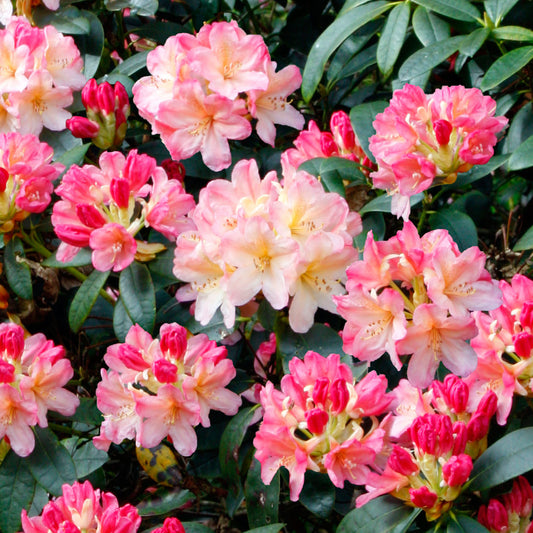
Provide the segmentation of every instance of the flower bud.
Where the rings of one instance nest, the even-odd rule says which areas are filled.
[[[74,137],[79,138],[93,138],[97,136],[101,127],[95,122],[85,117],[76,116],[71,118],[66,121],[66,126],[71,132]]]
[[[2,353],[10,359],[13,360],[19,360],[24,349],[24,331],[22,327],[16,324],[8,323],[0,330],[0,357]]]
[[[533,331],[533,301],[528,301],[523,304],[522,309],[520,315],[520,323],[524,328],[528,328]]]
[[[468,441],[476,442],[482,439],[487,435],[490,423],[490,418],[482,412],[476,412],[468,423],[467,426],[468,437]]]
[[[166,518],[164,522],[162,527],[154,529],[151,533],[185,533],[185,529],[180,520],[174,517],[169,517],[171,518]]]
[[[336,145],[340,148],[342,152],[349,152],[356,148],[355,135],[348,115],[342,111],[337,111],[332,114],[330,121],[330,126]]]
[[[346,381],[341,378],[337,378],[331,386],[329,393],[332,404],[332,411],[337,414],[343,411],[348,403],[350,396],[347,386]]]
[[[305,412],[305,416],[308,430],[316,435],[321,435],[329,419],[328,414],[323,410],[319,408],[314,408],[310,410]]]
[[[452,454],[454,455],[458,455],[464,452],[468,439],[468,434],[466,426],[463,422],[456,421],[453,425],[454,445],[453,443]]]
[[[324,153],[326,157],[332,156],[338,153],[338,149],[336,144],[331,134],[327,132],[322,132],[320,138],[320,143],[322,152]]]
[[[463,485],[468,479],[472,470],[473,466],[472,458],[468,455],[463,453],[459,455],[454,455],[443,465],[442,470],[443,478],[449,487],[455,487]]]
[[[533,335],[524,331],[513,336],[514,351],[517,355],[523,359],[527,359],[532,356],[533,346]]]
[[[99,228],[103,226],[106,222],[105,218],[95,206],[90,204],[77,204],[76,207],[76,213],[80,221],[86,226],[92,228]]]
[[[508,514],[506,509],[500,501],[496,499],[490,499],[488,506],[481,506],[478,512],[478,521],[490,531],[495,531],[500,533],[506,532],[509,525]]]
[[[465,412],[469,396],[469,386],[461,379],[454,374],[450,374],[445,377],[444,384],[446,390],[448,401],[447,403],[454,413],[460,413]]]
[[[169,352],[172,358],[180,360],[184,357],[187,347],[187,329],[177,324],[166,326],[161,332],[160,339],[160,348],[164,354],[165,353]]]
[[[13,365],[2,359],[0,359],[0,383],[12,383],[15,379],[15,368]]]
[[[414,462],[410,452],[401,446],[394,445],[388,460],[388,464],[394,471],[406,476],[409,476],[418,473],[419,469],[416,463]]]
[[[419,450],[437,457],[442,456],[449,452],[452,448],[453,444],[453,437],[452,424],[450,419],[447,415],[427,414],[416,418],[411,426],[410,431],[412,440]]]
[[[6,188],[8,179],[9,179],[9,174],[6,169],[2,168],[0,168],[0,193],[4,192]]]
[[[83,88],[81,94],[82,103],[86,109],[94,109],[96,112],[98,109],[98,104],[96,95],[98,86],[96,81],[94,78],[90,78]]]
[[[169,361],[163,358],[154,360],[152,367],[152,370],[157,380],[161,383],[173,383],[177,381],[178,377],[178,370],[176,365]]]
[[[411,488],[409,492],[411,500],[414,506],[419,507],[425,509],[429,509],[433,507],[437,501],[438,497],[437,494],[429,490],[425,485],[417,489]]]
[[[166,159],[161,162],[161,165],[164,169],[169,179],[175,179],[179,181],[179,182],[183,184],[186,173],[184,165],[182,163],[174,161],[171,159]]]
[[[132,345],[124,343],[124,344],[119,345],[117,352],[117,356],[124,365],[129,369],[142,372],[150,367],[143,357],[140,351]]]
[[[130,186],[128,180],[121,178],[112,178],[110,185],[110,193],[113,200],[119,208],[127,208],[129,204],[130,194]]]
[[[498,404],[498,399],[496,394],[493,390],[488,390],[484,395],[479,403],[475,413],[482,413],[490,418],[496,413]]]
[[[441,146],[446,145],[449,143],[450,136],[453,129],[452,124],[448,121],[443,119],[439,119],[433,123],[433,127],[437,141]]]
[[[324,406],[328,397],[329,385],[329,379],[326,377],[321,377],[316,380],[313,387],[312,398],[315,405],[320,405]]]
[[[104,113],[106,115],[113,113],[115,109],[115,92],[112,86],[108,82],[104,82],[97,86],[97,91],[96,93],[99,111]]]

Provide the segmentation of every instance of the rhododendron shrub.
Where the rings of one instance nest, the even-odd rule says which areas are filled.
[[[98,407],[104,416],[99,435],[93,441],[98,448],[107,449],[112,442],[119,444],[125,439],[135,439],[137,446],[154,447],[168,436],[176,450],[182,455],[190,456],[197,448],[197,439],[194,427],[200,424],[205,427],[210,427],[209,413],[213,409],[229,415],[236,414],[241,403],[240,397],[226,387],[235,375],[235,369],[231,360],[227,358],[226,348],[218,346],[204,334],[190,336],[184,327],[174,323],[162,325],[159,339],[155,339],[138,325],[132,327],[126,337],[125,342],[109,347],[104,359],[110,370],[101,369],[102,380],[98,385],[96,393]]]
[[[495,117],[496,103],[491,97],[483,95],[479,89],[460,86],[444,87],[427,96],[419,86],[407,85],[402,89],[395,91],[389,105],[385,111],[377,115],[373,125],[377,133],[370,138],[370,149],[378,164],[379,169],[371,174],[374,186],[392,195],[392,213],[407,220],[410,213],[409,197],[426,190],[433,185],[454,182],[457,178],[457,174],[469,170],[472,166],[486,164],[493,155],[498,133],[504,128],[508,121],[505,117]]]
[[[241,140],[251,135],[252,129],[248,115],[257,120],[256,129],[261,140],[273,146],[275,141],[275,123],[302,129],[305,119],[286,99],[301,85],[301,76],[298,67],[290,65],[277,72],[263,38],[258,35],[248,35],[233,21],[205,24],[195,36],[182,33],[169,38],[163,46],[159,46],[148,55],[147,66],[151,75],[140,79],[133,88],[134,100],[142,116],[150,122],[153,133],[158,133],[175,160],[186,159],[200,151],[204,162],[210,169],[218,171],[231,165],[231,156],[228,140]]]
[[[501,302],[501,292],[485,267],[485,256],[476,246],[461,252],[446,230],[434,230],[420,236],[412,223],[406,222],[403,229],[386,241],[375,241],[372,232],[368,234],[362,259],[355,262],[347,269],[346,295],[334,296],[338,311],[347,321],[342,334],[344,350],[360,360],[374,361],[387,352],[396,370],[402,367],[400,356],[411,354],[407,371],[408,378],[416,387],[427,387],[432,380],[440,362],[459,376],[468,376],[477,367],[477,356],[468,341],[478,333],[472,311],[497,309]]]
[[[195,317],[201,324],[208,324],[217,309],[221,309],[227,327],[234,326],[236,307],[249,303],[261,292],[275,310],[289,305],[289,322],[294,331],[305,332],[311,327],[317,307],[336,312],[331,295],[344,293],[345,269],[356,256],[352,238],[361,231],[360,217],[349,210],[345,200],[338,194],[325,192],[318,180],[305,172],[294,173],[281,184],[275,172],[269,172],[264,178],[260,178],[256,162],[244,160],[235,165],[231,180],[212,180],[201,192],[198,204],[189,216],[196,228],[181,234],[177,240],[173,272],[178,279],[190,283],[177,291],[179,301],[195,300]]]
[[[70,361],[66,358],[63,346],[57,346],[40,333],[25,338],[24,331],[21,326],[11,323],[1,323],[0,331],[0,437],[5,439],[17,455],[26,457],[33,451],[35,444],[35,437],[31,427],[38,425],[45,428],[48,424],[46,413],[50,410],[66,415],[71,415],[76,411],[79,401],[76,395],[64,388],[73,375],[73,371]]]

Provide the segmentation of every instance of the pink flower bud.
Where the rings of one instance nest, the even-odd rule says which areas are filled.
[[[15,379],[15,367],[11,364],[7,362],[0,358],[0,383],[12,383]]]
[[[115,93],[113,87],[108,82],[104,82],[99,85],[98,84],[97,93],[98,110],[106,115],[113,113],[115,109]]]
[[[499,533],[507,532],[509,523],[507,510],[499,500],[495,499],[490,499],[488,506],[481,506],[478,512],[478,521],[485,527],[491,531],[495,531]]]
[[[338,111],[333,113],[330,120],[330,127],[336,144],[340,147],[342,151],[347,152],[352,151],[356,146],[355,135],[348,115],[343,111]]]
[[[388,465],[395,471],[403,475],[408,476],[418,473],[419,469],[417,465],[413,460],[410,452],[401,446],[394,445],[391,453],[388,459]]]
[[[94,205],[86,204],[77,204],[76,207],[76,213],[80,221],[86,226],[92,228],[100,228],[106,223],[106,219]]]
[[[479,403],[475,413],[482,413],[490,418],[496,413],[498,404],[498,399],[496,394],[493,390],[488,390],[484,395]]]
[[[503,496],[503,500],[505,505],[508,510],[524,518],[529,518],[533,504],[533,493],[528,481],[522,476],[520,476],[514,480],[511,492]]]
[[[320,138],[320,143],[322,152],[328,157],[338,154],[338,148],[331,134],[327,132],[322,132]]]
[[[328,414],[323,410],[319,408],[314,408],[310,410],[305,412],[307,427],[310,431],[316,435],[321,435],[329,419]]]
[[[178,374],[178,370],[176,365],[169,361],[163,358],[154,360],[152,367],[153,372],[157,380],[161,383],[173,383],[177,381]]]
[[[463,485],[468,479],[472,470],[473,464],[471,457],[465,453],[458,455],[454,455],[443,465],[442,470],[443,477],[448,486],[455,487]]]
[[[143,371],[151,367],[145,360],[142,356],[141,352],[135,347],[129,344],[124,343],[119,346],[117,353],[117,355],[121,362],[129,369],[139,371]]]
[[[412,441],[420,451],[437,456],[443,456],[451,450],[453,445],[453,437],[452,424],[450,419],[447,415],[427,414],[416,418],[411,426],[410,430]]]
[[[469,396],[469,386],[461,379],[453,374],[448,374],[444,380],[443,386],[441,390],[448,406],[452,409],[454,413],[460,413],[465,412]]]
[[[533,301],[528,301],[523,304],[522,309],[520,315],[520,321],[521,325],[525,328],[530,328],[533,332]]]
[[[163,353],[169,352],[172,358],[180,360],[184,357],[187,347],[187,329],[177,324],[171,324],[161,329],[160,340],[160,347]]]
[[[316,405],[320,405],[324,406],[328,397],[329,385],[330,383],[328,377],[321,377],[316,380],[313,388],[312,397],[313,401]]]
[[[437,141],[441,146],[449,143],[450,136],[453,129],[452,124],[448,121],[443,119],[439,119],[433,123],[433,127]]]
[[[112,178],[110,185],[110,192],[111,196],[116,204],[120,208],[127,208],[129,204],[130,194],[130,186],[128,180],[121,178]]]
[[[8,179],[9,179],[9,174],[6,169],[2,168],[0,168],[0,192],[4,192],[6,188]]]
[[[74,137],[79,138],[93,138],[97,136],[101,127],[95,122],[85,117],[80,117],[76,116],[71,118],[66,121],[66,126],[71,132]]]
[[[514,335],[513,339],[514,349],[516,354],[523,359],[527,359],[531,356],[533,348],[533,335],[524,331]]]
[[[336,414],[340,413],[345,409],[350,397],[350,396],[345,379],[339,378],[332,383],[329,394],[332,404],[332,411]]]
[[[24,331],[22,327],[16,324],[10,323],[6,323],[0,330],[0,356],[3,354],[12,360],[19,360],[24,349]]]
[[[83,105],[87,109],[92,109],[98,111],[97,93],[97,89],[98,85],[95,79],[91,78],[85,85],[82,90],[81,95]]]
[[[417,489],[411,488],[409,492],[411,500],[414,506],[419,507],[425,509],[429,509],[433,507],[437,501],[438,497],[435,493],[429,490],[425,485]]]
[[[123,109],[128,108],[129,110],[130,105],[129,98],[126,90],[121,83],[117,81],[114,86],[114,91],[116,106],[119,109]]]
[[[471,419],[467,424],[468,440],[474,442],[478,441],[482,439],[487,435],[490,423],[490,417],[481,412],[476,412]]]
[[[468,439],[468,434],[466,426],[463,422],[456,421],[453,425],[454,442],[452,450],[452,455],[458,455],[464,452]]]
[[[185,533],[184,527],[180,521],[174,517],[166,518],[164,522],[162,527],[154,529],[151,533]]]

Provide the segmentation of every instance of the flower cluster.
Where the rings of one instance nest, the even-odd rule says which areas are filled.
[[[299,129],[303,127],[304,117],[287,101],[287,97],[301,85],[301,77],[298,67],[291,65],[277,72],[262,37],[258,35],[248,35],[233,21],[205,24],[197,35],[179,34],[169,38],[163,46],[159,46],[147,56],[147,66],[151,75],[140,80],[133,87],[134,100],[142,117],[150,122],[153,132],[159,134],[175,160],[185,159],[200,151],[206,166],[216,171],[226,168],[232,163],[228,139],[245,139],[252,131],[248,115],[257,120],[257,133],[264,142],[275,145],[275,124],[288,125]]]
[[[397,235],[384,242],[375,242],[372,233],[368,235],[365,245],[363,259],[355,262],[348,268],[347,295],[334,296],[339,312],[347,321],[343,331],[344,350],[360,360],[373,361],[387,352],[398,371],[402,366],[399,356],[412,354],[407,371],[408,378],[415,386],[428,387],[440,362],[457,375],[462,376],[469,375],[477,366],[477,356],[467,341],[476,335],[477,329],[470,311],[496,309],[501,303],[501,292],[485,268],[485,256],[476,246],[461,252],[446,230],[434,230],[420,237],[414,225],[408,221]]]
[[[111,442],[118,443],[125,439],[136,439],[136,445],[148,448],[156,446],[167,436],[171,439],[176,450],[182,455],[189,456],[196,450],[197,442],[194,426],[200,424],[205,427],[210,426],[209,413],[212,408],[231,416],[237,412],[242,400],[238,395],[225,388],[236,374],[232,361],[226,358],[227,352],[226,347],[219,347],[204,334],[190,336],[184,327],[174,323],[162,325],[159,339],[154,339],[138,325],[132,326],[124,342],[109,347],[104,358],[111,371],[101,370],[102,380],[98,385],[96,393],[98,409],[105,415],[99,434],[93,441],[98,448],[107,449]]]
[[[18,456],[26,457],[34,450],[35,438],[31,427],[37,425],[44,428],[48,424],[46,414],[49,409],[66,416],[74,414],[79,403],[77,396],[63,388],[73,375],[70,361],[64,357],[65,352],[63,347],[54,345],[52,341],[47,340],[43,334],[38,333],[25,339],[23,327],[12,323],[1,323],[0,328],[0,438],[5,438]]]
[[[254,440],[255,455],[261,464],[261,476],[264,483],[269,484],[280,466],[286,467],[290,474],[290,499],[296,501],[302,489],[306,470],[326,472],[335,486],[342,488],[345,481],[360,485],[366,483],[377,454],[383,449],[385,433],[377,417],[383,414],[392,400],[392,396],[386,392],[387,379],[372,372],[356,383],[349,367],[341,362],[338,354],[331,354],[326,358],[314,352],[308,351],[302,360],[295,357],[289,363],[289,373],[282,378],[280,391],[269,381],[259,395],[264,412],[263,420]]]
[[[152,227],[169,239],[173,239],[181,232],[189,227],[185,215],[195,206],[192,196],[186,193],[178,180],[170,180],[162,167],[158,167],[152,157],[131,150],[125,158],[120,152],[103,152],[99,160],[100,168],[90,165],[78,166],[72,165],[55,191],[62,199],[55,203],[51,219],[56,233],[62,241],[57,252],[57,258],[64,262],[72,259],[81,248],[88,246],[92,249],[92,262],[94,267],[101,271],[113,270],[120,271],[127,267],[137,255],[140,259],[152,258],[155,252],[165,249],[161,244],[148,244],[135,240],[135,235],[144,226]]]
[[[28,517],[26,510],[22,510],[22,523],[23,533],[77,533],[81,532],[102,533],[136,533],[141,523],[141,519],[136,508],[129,504],[120,507],[117,499],[111,492],[102,492],[98,489],[94,489],[88,480],[83,483],[76,482],[71,486],[66,484],[62,486],[62,495],[46,504],[39,516]]]
[[[280,184],[275,172],[270,172],[261,181],[255,160],[243,161],[235,165],[231,180],[213,180],[201,191],[198,204],[189,216],[197,228],[178,237],[173,272],[177,278],[190,283],[178,290],[177,297],[179,301],[196,300],[195,317],[205,326],[220,306],[227,327],[231,327],[235,320],[235,307],[249,303],[260,291],[275,309],[283,309],[292,297],[289,312],[289,322],[294,331],[305,332],[311,327],[317,307],[336,312],[331,295],[344,293],[345,268],[356,258],[352,237],[361,231],[360,215],[349,211],[346,201],[337,193],[326,193],[318,180],[305,172],[297,172]]]
[[[522,475],[514,480],[511,492],[507,493],[500,497],[496,498],[491,498],[488,504],[480,507],[478,513],[478,521],[491,533],[533,533],[533,522],[531,519],[531,515],[533,504],[533,492],[529,483]]]
[[[43,127],[56,131],[64,130],[66,120],[72,115],[65,108],[73,103],[72,91],[81,89],[86,82],[83,72],[83,61],[72,37],[63,35],[50,25],[42,29],[31,26],[30,22],[23,17],[12,17],[4,29],[0,29],[0,95],[0,132],[18,131],[23,134],[39,135]]]
[[[5,134],[0,134],[0,234],[12,232],[17,222],[23,220],[32,213],[39,213],[44,211],[51,201],[51,196],[54,187],[53,182],[64,168],[60,163],[51,163],[53,156],[53,150],[48,144],[40,142],[36,136],[13,132]]]
[[[428,520],[435,520],[448,510],[460,494],[471,473],[474,461],[487,448],[487,435],[491,419],[496,411],[497,397],[491,390],[486,393],[476,407],[474,395],[465,382],[453,374],[449,374],[443,382],[434,381],[429,391],[424,394],[410,386],[405,379],[394,392],[396,399],[392,404],[393,414],[388,430],[389,437],[398,443],[391,446],[385,469],[380,473],[371,472],[366,482],[367,493],[357,498],[357,507],[380,495],[388,493],[412,506],[424,509]]]
[[[295,148],[290,148],[282,153],[282,164],[285,171],[296,171],[303,162],[317,157],[340,157],[360,163],[368,168],[372,164],[365,154],[353,129],[348,115],[343,111],[336,111],[330,117],[330,132],[322,132],[313,119],[309,122],[307,130],[301,131],[294,142]]]
[[[174,517],[169,517],[171,518],[166,518],[162,526],[162,527],[154,529],[151,533],[186,533],[185,529],[180,520]]]
[[[428,96],[418,86],[406,85],[400,90],[395,91],[388,107],[384,112],[377,115],[373,125],[377,133],[370,138],[370,148],[380,168],[371,174],[374,186],[392,194],[392,213],[407,220],[410,213],[409,197],[421,192],[436,184],[453,183],[458,173],[467,171],[473,166],[487,163],[493,154],[493,148],[497,141],[496,135],[509,121],[504,117],[494,117],[496,103],[490,96],[484,96],[478,88],[467,89],[462,86],[443,87]]]
[[[518,274],[513,277],[510,284],[504,280],[499,281],[503,302],[499,308],[489,311],[489,314],[478,312],[473,313],[479,333],[470,343],[478,356],[478,365],[475,371],[468,379],[471,387],[482,392],[488,389],[494,390],[498,396],[498,423],[504,425],[512,407],[513,395],[533,396],[533,280]]]

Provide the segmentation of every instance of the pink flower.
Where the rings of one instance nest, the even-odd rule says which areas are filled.
[[[133,238],[121,224],[110,223],[100,228],[95,229],[91,234],[89,244],[93,250],[92,259],[93,265],[97,270],[106,271],[113,269],[113,271],[119,271],[125,268],[134,260],[137,244]]]

